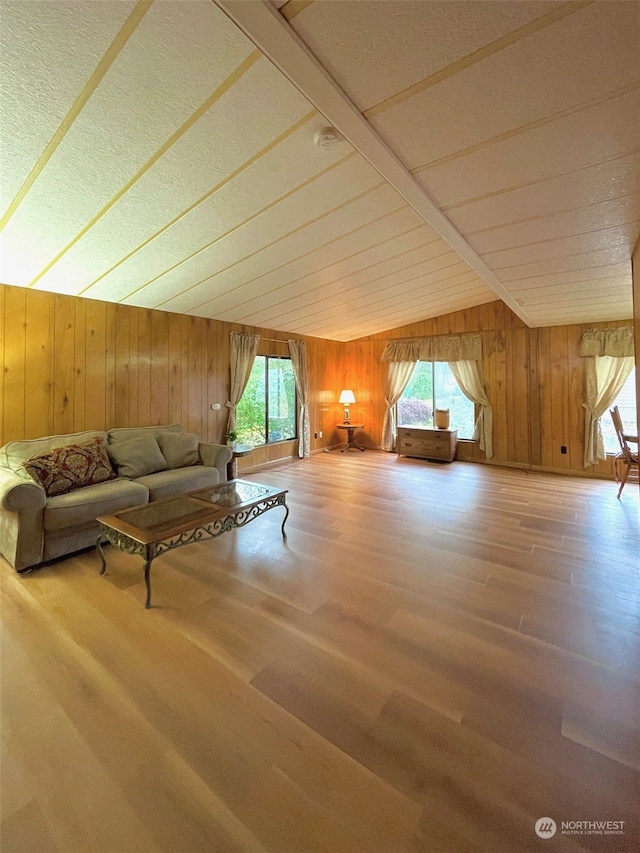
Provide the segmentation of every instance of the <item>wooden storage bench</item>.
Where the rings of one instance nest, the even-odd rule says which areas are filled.
[[[455,459],[457,447],[457,430],[431,428],[425,427],[412,427],[398,426],[397,449],[398,454],[426,459],[451,462]]]

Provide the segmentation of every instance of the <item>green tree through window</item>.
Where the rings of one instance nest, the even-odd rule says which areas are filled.
[[[397,424],[409,426],[434,426],[433,415],[435,408],[450,410],[450,428],[458,430],[458,438],[472,439],[475,421],[475,406],[462,392],[447,362],[418,362],[409,383],[397,405]]]
[[[297,406],[293,367],[290,359],[286,358],[266,356],[256,356],[246,389],[236,409],[237,417],[236,428],[239,442],[255,446],[297,438],[297,420],[296,416]]]

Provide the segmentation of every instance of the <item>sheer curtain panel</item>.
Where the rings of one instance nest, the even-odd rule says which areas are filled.
[[[236,409],[248,382],[257,352],[260,336],[253,334],[245,334],[230,332],[230,396],[225,405],[229,410],[229,416],[227,432],[236,429]]]
[[[474,427],[473,439],[478,441],[478,445],[485,453],[486,459],[493,458],[492,439],[492,408],[486,395],[481,374],[480,362],[476,361],[459,360],[449,362],[449,366],[462,392],[475,404],[480,406],[480,412]]]
[[[633,367],[634,361],[633,356],[616,357],[610,356],[587,356],[585,360],[585,422],[585,435],[584,468],[606,459],[600,420],[613,404],[620,392]]]
[[[386,408],[383,424],[382,441],[382,449],[392,452],[395,448],[397,435],[396,410],[396,405],[408,384],[414,371],[416,362],[412,361],[389,361],[388,366],[388,379],[387,394],[385,398]]]
[[[309,415],[306,346],[304,342],[291,339],[288,343],[289,352],[293,366],[298,402],[297,422],[299,443],[298,448],[298,456],[302,458],[310,456],[310,424]]]

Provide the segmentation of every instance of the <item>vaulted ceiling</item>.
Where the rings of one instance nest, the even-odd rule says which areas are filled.
[[[630,257],[640,229],[640,2],[424,2],[349,0],[216,0],[136,2],[0,0],[1,279],[4,283],[342,340],[347,340],[501,298],[531,327],[623,319],[632,316]],[[338,129],[338,142],[326,149],[313,143],[317,133],[328,126]]]

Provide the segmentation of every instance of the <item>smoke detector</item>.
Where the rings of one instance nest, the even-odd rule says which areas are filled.
[[[324,151],[332,150],[341,140],[341,138],[337,130],[332,127],[326,127],[314,133],[314,142],[317,148]]]

